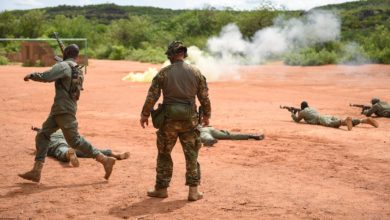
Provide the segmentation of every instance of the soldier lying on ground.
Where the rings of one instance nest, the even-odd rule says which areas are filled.
[[[378,98],[373,98],[371,101],[372,105],[373,106],[369,109],[363,111],[363,114],[369,117],[370,116],[373,114],[374,114],[379,117],[386,117],[390,118],[390,108],[389,104],[383,101],[382,101]]]
[[[210,126],[202,126],[204,127],[199,126],[198,128],[200,132],[201,143],[202,142],[204,146],[212,146],[220,140],[246,140],[250,139],[259,140],[263,140],[265,135],[261,134],[256,134],[258,135],[250,134],[246,134],[232,133],[228,131],[216,129],[214,127]]]
[[[296,116],[296,112],[292,112],[291,116],[295,122],[300,122],[303,118],[306,123],[311,124],[320,125],[328,127],[338,128],[341,126],[347,126],[349,131],[353,129],[351,128],[361,123],[366,124],[372,125],[374,127],[378,127],[378,122],[371,118],[357,119],[353,119],[350,117],[345,118],[347,119],[341,119],[334,116],[321,115],[313,108],[309,107],[308,103],[304,100],[301,104],[301,111],[298,112],[298,116]]]
[[[56,159],[63,162],[70,162],[74,167],[78,167],[79,165],[78,157],[81,158],[89,158],[91,157],[78,150],[76,150],[70,147],[66,141],[64,136],[61,130],[59,130],[51,135],[50,138],[49,148],[48,153],[47,155]],[[129,158],[130,154],[129,152],[121,153],[113,153],[111,149],[97,149],[99,152],[107,156],[116,158],[117,160],[121,160]],[[41,130],[38,128],[33,127],[32,129],[38,132]]]

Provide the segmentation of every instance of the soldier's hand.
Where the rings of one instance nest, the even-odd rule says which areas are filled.
[[[24,77],[24,81],[29,81],[29,79],[30,79],[32,74],[28,74]]]
[[[202,119],[202,122],[203,126],[208,126],[209,124],[209,117],[205,117],[205,115]]]
[[[145,128],[145,123],[147,127],[148,125],[148,119],[149,117],[142,115],[141,114],[140,123],[141,127],[144,128]]]

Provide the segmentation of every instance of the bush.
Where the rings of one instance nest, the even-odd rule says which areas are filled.
[[[163,48],[157,47],[149,47],[145,49],[132,49],[127,57],[127,59],[139,61],[143,62],[158,63],[162,63],[167,59],[165,54],[165,50]]]
[[[305,48],[300,51],[296,52],[293,52],[285,55],[283,62],[288,65],[299,66],[311,66],[318,65],[333,64],[337,62],[337,54],[334,52],[323,49],[317,52],[314,48]]]
[[[8,57],[2,56],[0,54],[0,65],[7,65],[9,62],[7,58]]]

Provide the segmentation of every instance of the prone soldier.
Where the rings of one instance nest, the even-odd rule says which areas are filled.
[[[263,140],[265,135],[261,134],[246,134],[234,133],[224,130],[220,130],[215,128],[211,126],[202,126],[204,127],[199,126],[200,135],[201,141],[202,142],[204,146],[212,146],[220,140],[246,140],[250,139],[259,140]]]
[[[69,147],[61,130],[58,130],[50,136],[49,150],[47,155],[56,159],[62,162],[70,162],[74,167],[78,167],[79,163],[78,158],[88,158],[88,156],[82,152]],[[119,160],[123,160],[129,158],[130,154],[129,152],[119,153],[115,153],[110,149],[98,149],[99,152],[109,157],[117,158],[115,159]],[[34,127],[31,129],[38,132],[42,129]]]
[[[374,114],[379,117],[386,117],[390,118],[390,105],[386,102],[382,101],[378,98],[373,98],[371,101],[372,106],[369,108],[365,110],[361,113],[369,117],[373,114]]]
[[[348,130],[352,130],[352,126],[353,127],[361,123],[366,124],[368,124],[374,127],[378,127],[378,122],[371,118],[357,119],[353,119],[350,117],[343,119],[337,118],[339,117],[325,115],[321,115],[313,108],[309,107],[308,103],[304,100],[301,104],[301,108],[300,111],[291,111],[291,116],[294,121],[298,123],[299,122],[303,119],[306,123],[310,124],[326,126],[327,127],[339,128],[341,126],[347,126]],[[296,116],[296,113],[298,113],[298,116]]]

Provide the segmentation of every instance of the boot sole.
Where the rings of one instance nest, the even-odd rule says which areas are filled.
[[[29,178],[22,175],[23,174],[18,174],[18,176],[26,180],[32,181],[38,183],[39,183],[40,179]]]
[[[112,172],[113,168],[113,167],[115,164],[116,160],[112,158],[108,158],[107,164],[103,166],[105,167],[104,168],[106,173],[104,177],[107,181],[108,180]]]
[[[71,166],[78,167],[80,166],[80,164],[77,157],[76,153],[74,149],[69,149],[69,157],[70,163],[73,165]]]

